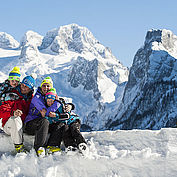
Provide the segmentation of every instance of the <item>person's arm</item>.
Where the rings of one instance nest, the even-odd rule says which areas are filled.
[[[49,107],[45,110],[47,110],[46,115],[47,116],[49,116],[49,113],[52,112],[56,112],[58,108],[59,108],[61,104],[57,101],[55,101],[52,106]]]
[[[39,111],[42,111],[44,109],[48,110],[47,109],[45,105],[45,103],[43,97],[37,94],[32,98],[31,104],[33,104],[35,108]]]
[[[0,83],[0,94],[3,92],[5,83]]]
[[[1,97],[3,93],[13,88],[11,87],[8,80],[6,80],[2,83],[0,83],[0,97]]]
[[[70,114],[68,113],[57,113],[51,112],[50,111],[49,116],[52,120],[53,117],[55,120],[60,120],[58,121],[64,120],[68,120],[70,118]],[[48,116],[47,115],[47,117],[48,117]]]
[[[13,103],[11,102],[7,102],[7,103],[0,106],[0,114],[1,118],[8,118],[14,115],[13,114],[11,107],[12,108]]]
[[[62,120],[68,120],[70,118],[70,114],[65,112],[63,112],[63,106],[61,103],[59,107],[55,112],[49,112],[49,117],[51,118],[55,118],[57,121],[57,119],[61,121]]]
[[[31,102],[36,108],[38,111],[41,111],[45,109],[46,111],[46,112],[45,116],[49,116],[49,113],[52,112],[56,112],[56,110],[60,107],[60,103],[57,101],[55,101],[53,105],[47,108],[45,104],[45,102],[44,97],[40,96],[42,95],[36,94],[33,98]]]

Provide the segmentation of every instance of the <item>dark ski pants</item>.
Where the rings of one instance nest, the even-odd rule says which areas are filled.
[[[54,146],[60,146],[62,139],[62,129],[60,125],[61,124],[49,124],[49,122],[47,119],[43,118],[39,118],[32,120],[26,123],[24,128],[24,132],[30,135],[35,135],[34,148],[37,151],[39,147]],[[50,134],[49,138],[48,139],[49,132]]]
[[[63,131],[63,140],[65,147],[71,146],[75,147],[79,147],[77,146],[81,143],[86,143],[86,142],[80,131],[81,123],[80,125],[80,120],[75,120],[77,121],[69,125],[65,125],[65,127]]]

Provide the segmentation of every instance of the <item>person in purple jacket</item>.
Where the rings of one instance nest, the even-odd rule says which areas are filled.
[[[60,103],[56,101],[54,103],[51,107],[46,107],[45,96],[46,93],[52,88],[53,88],[53,82],[51,78],[50,77],[46,77],[42,82],[40,87],[38,87],[37,91],[32,100],[30,105],[30,109],[28,115],[25,120],[24,132],[30,135],[35,135],[34,148],[35,149],[38,156],[45,156],[47,151],[49,154],[54,152],[61,151],[59,141],[61,134],[59,124],[49,124],[49,122],[45,117],[45,116],[49,116],[50,117],[52,112],[56,112],[56,110],[60,107]],[[48,138],[48,134],[50,133],[49,140]]]

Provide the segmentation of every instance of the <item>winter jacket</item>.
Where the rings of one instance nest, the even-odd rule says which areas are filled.
[[[11,91],[13,89],[14,89],[10,84],[9,80],[6,80],[2,83],[0,83],[0,104],[1,106],[2,102],[4,102],[6,97],[5,93],[7,93]]]
[[[25,121],[25,123],[29,121],[33,120],[37,118],[41,118],[42,116],[40,112],[42,109],[46,109],[47,110],[46,115],[47,116],[49,116],[49,113],[52,112],[56,112],[56,110],[60,107],[60,103],[56,101],[54,103],[52,106],[47,108],[46,106],[45,95],[43,95],[40,87],[38,87],[38,89],[36,93],[31,102],[30,107],[29,113],[26,118]]]
[[[10,91],[6,93],[3,94],[5,94],[4,97],[6,101],[2,102],[1,106],[0,107],[0,118],[2,118],[2,127],[4,126],[8,119],[12,116],[13,116],[15,110],[20,109],[23,113],[21,117],[23,123],[28,113],[31,100],[33,95],[31,94],[34,92],[31,92],[27,95],[23,95],[20,90],[20,85],[18,86]]]
[[[64,109],[64,104],[66,104],[64,101],[63,105],[62,102],[58,101],[61,103],[61,105],[57,110],[55,113],[56,113],[56,117],[49,117],[45,116],[46,120],[47,118],[50,124],[58,122],[67,124],[68,125],[69,125],[77,120],[80,120],[79,116],[72,112],[65,113],[63,107]],[[71,105],[72,105],[72,109],[74,109],[75,106],[71,103],[67,103]]]

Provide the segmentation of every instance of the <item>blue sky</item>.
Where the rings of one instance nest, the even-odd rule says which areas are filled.
[[[49,30],[65,25],[73,23],[87,27],[102,44],[110,48],[115,56],[126,66],[130,67],[133,61],[133,58],[137,50],[143,45],[146,33],[150,29],[168,29],[177,35],[177,1],[175,0],[127,0],[91,0],[87,1],[81,0],[31,0],[6,0],[1,2],[0,9],[0,31],[6,32],[13,36],[16,40],[20,41],[21,38],[26,31],[32,30],[44,36]]]

